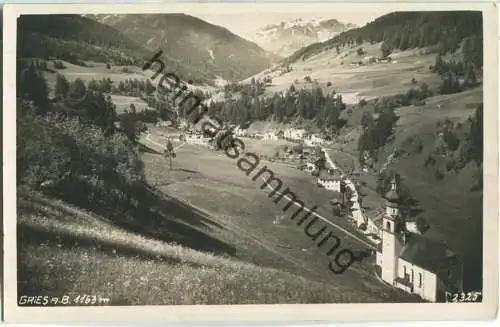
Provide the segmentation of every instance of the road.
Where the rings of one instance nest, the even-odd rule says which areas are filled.
[[[308,208],[304,207],[304,211],[309,212],[310,212],[316,217],[323,221],[329,225],[341,231],[348,236],[355,239],[356,240],[361,243],[365,246],[372,248],[376,248],[374,245],[364,240],[335,223],[329,220],[323,216],[315,212],[313,212]],[[267,183],[266,179],[262,177],[263,181],[265,182],[267,187],[272,190],[277,194],[280,195],[285,198],[289,201],[293,203],[294,206],[302,206],[299,203],[294,201],[289,197],[278,191],[275,191],[273,187]]]
[[[356,189],[354,184],[351,180],[346,177],[345,180],[346,186],[351,190],[353,195],[352,196],[350,200],[353,202],[353,206],[351,208],[353,216],[353,217],[357,222],[362,221],[366,220],[365,219],[361,210],[361,206],[359,202],[359,196]],[[331,168],[339,170],[345,177],[345,174],[337,167],[325,148],[322,148],[323,152],[325,153],[325,157],[327,161]]]
[[[367,223],[367,228],[374,230],[378,229],[371,219],[364,214],[363,210],[359,201],[359,195],[356,189],[354,183],[350,179],[346,177],[345,180],[346,186],[351,190],[353,195],[350,200],[353,202],[353,206],[351,208],[353,218],[358,226],[362,223]],[[328,163],[332,168],[340,171],[345,176],[347,175],[337,167],[334,162],[325,148],[321,148],[325,154],[325,157]]]
[[[147,142],[145,143],[151,143],[159,147],[164,148],[166,147],[166,144],[161,144],[155,141],[154,141],[150,138],[151,134],[146,134],[146,136],[141,138]],[[174,146],[174,150],[176,150],[180,148],[186,144],[187,143],[183,142],[181,144],[175,147]],[[176,142],[175,138],[174,140],[173,139],[174,143]]]

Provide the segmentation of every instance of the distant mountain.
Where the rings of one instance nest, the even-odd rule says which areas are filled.
[[[273,52],[281,56],[288,56],[299,49],[313,43],[325,41],[342,32],[357,27],[351,23],[344,24],[335,19],[320,19],[306,20],[299,18],[265,26],[259,29],[256,33],[255,41],[265,49]]]
[[[289,64],[301,59],[303,60],[324,51],[335,51],[336,47],[354,46],[363,42],[377,43],[384,42],[388,53],[393,49],[405,50],[411,48],[418,48],[432,46],[438,46],[437,50],[442,54],[449,52],[453,52],[458,48],[461,41],[467,38],[475,38],[474,42],[482,40],[482,19],[481,12],[467,11],[436,11],[432,12],[395,12],[380,17],[362,27],[348,30],[333,37],[326,41],[314,43],[297,51],[282,62]],[[477,50],[482,52],[482,45],[478,45]]]
[[[238,36],[223,27],[210,24],[200,19],[184,14],[129,14],[125,15],[97,15],[87,16],[99,22],[110,26],[120,31],[126,36],[150,50],[155,52],[161,49],[164,53],[163,57],[168,70],[180,75],[184,79],[193,79],[214,80],[219,77],[228,80],[242,80],[267,68],[271,65],[276,57],[268,53],[257,45]]]

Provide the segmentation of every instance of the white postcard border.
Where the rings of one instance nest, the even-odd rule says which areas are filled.
[[[3,108],[4,213],[4,317],[7,322],[30,323],[93,323],[196,322],[200,323],[221,322],[329,322],[416,320],[482,320],[494,318],[498,307],[498,113],[498,7],[493,3],[389,3],[357,3],[353,4],[339,3],[255,3],[203,3],[95,4],[5,4],[3,11],[3,51],[4,91]],[[150,13],[179,12],[196,14],[196,12],[228,12],[291,11],[354,12],[375,10],[403,11],[416,10],[422,11],[443,10],[483,10],[484,56],[484,67],[489,67],[484,76],[484,149],[483,248],[483,302],[463,304],[396,304],[388,303],[366,304],[322,304],[179,306],[75,307],[53,307],[29,308],[17,306],[16,185],[16,61],[17,17],[22,14],[77,13]]]

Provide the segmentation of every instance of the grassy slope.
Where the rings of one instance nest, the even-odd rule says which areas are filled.
[[[440,78],[428,70],[429,65],[434,64],[435,54],[425,54],[425,50],[413,49],[401,52],[394,52],[391,56],[395,62],[384,64],[371,64],[359,67],[351,67],[349,63],[359,61],[366,57],[373,56],[378,57],[380,53],[380,44],[373,44],[365,43],[361,45],[343,49],[338,55],[334,49],[322,52],[303,61],[299,60],[291,64],[293,71],[280,75],[279,70],[273,73],[261,73],[253,76],[257,79],[267,76],[272,77],[273,85],[267,89],[268,93],[286,90],[297,80],[296,88],[310,88],[316,84],[304,82],[304,77],[310,76],[312,80],[317,80],[324,92],[334,91],[342,94],[345,103],[356,103],[362,98],[368,99],[375,97],[395,94],[404,92],[412,87],[411,80],[414,76],[420,82],[425,82],[431,86],[439,85]],[[356,52],[358,48],[363,48],[367,54],[359,57]],[[326,82],[332,82],[331,86],[326,86]],[[243,82],[251,82],[250,78]]]
[[[69,82],[73,82],[78,78],[87,83],[92,80],[101,80],[108,77],[116,87],[122,81],[132,79],[136,79],[140,81],[145,81],[153,76],[154,72],[149,70],[143,71],[141,67],[133,66],[111,66],[111,69],[107,69],[105,63],[92,61],[86,62],[87,67],[78,66],[62,60],[61,61],[66,68],[64,69],[55,69],[52,61],[47,61],[47,67],[55,72],[44,71],[44,76],[47,81],[49,87],[50,95],[54,96],[57,74],[63,75]],[[145,109],[150,109],[144,101],[140,98],[118,95],[111,95],[116,107],[117,112],[120,113],[129,108],[130,103],[134,103],[138,111]],[[213,87],[206,85],[190,85],[189,90],[193,91],[198,90],[204,92],[213,91]],[[160,79],[158,76],[155,80],[150,81],[156,86]],[[123,71],[127,68],[127,72]]]
[[[299,228],[286,221],[274,227],[271,222],[281,212],[254,183],[237,168],[234,162],[222,155],[210,152],[204,153],[194,145],[179,149],[174,171],[168,173],[165,159],[151,150],[143,155],[149,182],[154,184],[159,192],[175,196],[206,210],[202,211],[167,196],[147,215],[138,218],[139,225],[129,225],[105,218],[36,194],[21,195],[20,202],[19,232],[21,237],[19,259],[20,267],[19,286],[21,294],[36,294],[40,292],[50,295],[89,293],[111,298],[113,304],[269,303],[419,301],[376,282],[370,271],[370,262],[355,265],[342,275],[335,275],[327,269],[326,247],[319,249]],[[302,194],[300,185],[309,185],[310,181],[297,175],[296,170],[273,167],[283,180],[291,185],[310,207],[321,193],[327,202],[327,192],[318,189],[310,194]],[[355,243],[343,238],[341,248],[354,247]]]
[[[38,194],[32,194],[20,196],[19,204],[21,214],[18,221],[18,234],[20,238],[19,269],[19,294],[41,294],[53,296],[85,294],[93,294],[110,299],[111,305],[144,304],[208,304],[293,303],[358,302],[379,302],[383,297],[338,283],[326,283],[275,269],[263,267],[268,265],[281,267],[281,257],[253,242],[247,243],[247,249],[240,248],[237,255],[227,253],[223,255],[197,251],[177,244],[145,236],[117,226],[111,221]],[[226,230],[222,238],[235,240],[241,245],[249,241],[241,234],[237,236]],[[246,252],[257,256],[253,260],[264,262],[264,266],[259,266],[244,262],[237,257],[247,260]]]
[[[268,192],[260,189],[261,181],[252,181],[253,174],[247,177],[236,165],[236,160],[228,159],[224,154],[210,151],[200,146],[186,145],[177,150],[177,156],[174,162],[174,171],[168,173],[167,164],[164,158],[153,154],[145,154],[143,158],[147,172],[148,181],[159,188],[163,192],[203,209],[216,222],[240,235],[238,239],[227,240],[231,244],[237,244],[236,255],[246,261],[267,265],[260,253],[256,253],[256,245],[266,248],[277,256],[278,261],[272,262],[270,266],[310,277],[316,280],[352,288],[389,300],[409,301],[410,297],[395,292],[383,285],[374,278],[371,269],[373,257],[361,263],[356,263],[341,275],[336,275],[329,271],[328,264],[335,254],[329,258],[326,253],[332,245],[329,241],[324,247],[320,248],[304,233],[303,228],[296,226],[289,218],[295,210],[290,209],[286,214],[281,210],[283,204],[276,205],[268,197]],[[261,162],[257,170],[265,164],[271,167],[276,176],[280,177],[285,185],[290,187],[309,209],[318,204],[318,212],[337,224],[356,233],[344,219],[333,217],[329,204],[330,195],[328,191],[314,186],[310,176],[293,168],[277,164]],[[340,249],[365,250],[364,245],[348,237],[339,229],[331,229],[341,240]],[[311,231],[317,230],[322,226],[318,224]],[[272,223],[277,219],[282,221],[278,224]]]
[[[21,198],[20,205],[24,209],[18,221],[18,232],[21,237],[19,284],[21,294],[39,294],[42,289],[44,295],[51,296],[93,294],[111,299],[112,305],[139,304],[185,304],[306,303],[358,301],[373,301],[377,299],[369,296],[359,296],[358,292],[341,286],[327,285],[307,280],[302,277],[272,269],[260,267],[236,260],[231,260],[160,241],[123,230],[104,218],[96,216],[39,195],[31,194],[28,198]]]

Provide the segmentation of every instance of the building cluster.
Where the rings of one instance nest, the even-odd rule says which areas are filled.
[[[211,139],[211,138],[205,136],[200,132],[194,132],[190,131],[190,132],[185,133],[185,141],[188,143],[193,144],[206,145],[208,146]]]
[[[353,67],[357,67],[361,66],[375,63],[377,64],[388,63],[392,63],[390,62],[397,63],[394,61],[392,61],[390,57],[382,58],[374,56],[367,56],[362,59],[357,61],[350,62],[350,66]]]
[[[331,204],[339,208],[349,206],[351,214],[349,218],[357,228],[367,235],[375,235],[379,237],[376,254],[376,272],[380,279],[392,286],[417,295],[426,300],[434,302],[443,300],[446,292],[461,292],[463,288],[463,265],[458,256],[443,243],[431,239],[423,235],[416,226],[416,222],[405,218],[401,213],[401,200],[398,190],[397,179],[393,178],[389,192],[385,195],[386,203],[384,212],[374,219],[368,219],[362,212],[357,193],[354,183],[338,169],[320,169],[319,157],[312,156],[308,153],[309,161],[302,167],[305,171],[316,176],[316,181],[318,185],[333,193]],[[283,131],[260,134],[251,134],[237,126],[232,128],[235,136],[257,137],[268,140],[288,139],[301,140],[312,149],[305,140],[309,139],[312,145],[321,145],[324,140],[314,135],[310,135],[303,129],[287,129]],[[209,145],[211,139],[198,132],[189,131],[184,136],[187,143]]]
[[[463,291],[463,265],[459,257],[442,242],[435,241],[419,233],[414,223],[406,221],[400,210],[401,203],[396,178],[391,181],[391,190],[385,195],[386,201],[386,208],[383,219],[382,232],[382,242],[378,245],[376,257],[377,271],[380,278],[389,284],[410,293],[417,294],[422,298],[432,302],[444,301],[445,292],[457,293]]]
[[[320,169],[320,165],[317,158],[312,158],[303,166],[303,170],[311,174],[316,176],[316,184],[332,192],[333,201],[342,206],[349,209],[350,214],[347,218],[353,225],[366,235],[371,238],[374,242],[379,243],[382,235],[380,227],[362,211],[359,196],[354,183],[338,169]]]
[[[273,141],[282,139],[298,143],[303,142],[307,146],[316,146],[325,144],[327,141],[326,139],[314,134],[307,132],[306,129],[288,128],[284,130],[273,131],[269,131],[264,133],[251,132],[246,129],[243,129],[239,126],[234,126],[233,131],[234,135],[238,137],[248,137],[257,138],[265,140],[273,140]]]

